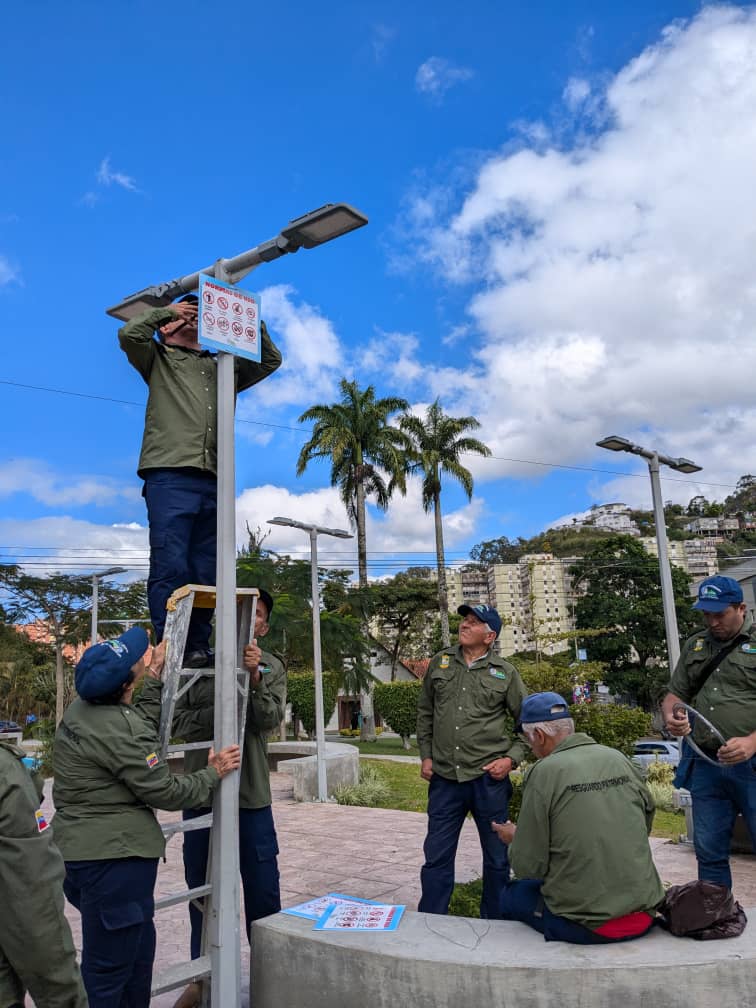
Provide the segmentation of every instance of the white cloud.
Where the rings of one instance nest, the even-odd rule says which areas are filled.
[[[238,415],[243,418],[247,413],[259,419],[261,407],[308,406],[312,403],[332,399],[336,393],[338,380],[344,369],[344,352],[331,321],[324,316],[319,308],[304,302],[295,303],[296,292],[290,285],[276,285],[261,291],[262,312],[273,338],[283,355],[283,365],[273,376],[256,386],[250,395],[240,397]]]
[[[89,505],[104,506],[123,499],[138,500],[139,492],[135,485],[126,485],[98,476],[85,475],[74,473],[58,473],[42,459],[11,459],[0,467],[0,499],[17,494],[27,494],[45,505],[64,507]]]
[[[0,287],[16,282],[20,279],[20,272],[17,266],[12,263],[7,257],[0,255]]]
[[[396,29],[384,23],[377,23],[372,26],[370,34],[370,42],[373,52],[375,62],[380,65],[384,60],[388,50],[389,45],[393,40],[396,35]]]
[[[368,342],[360,349],[359,368],[362,374],[378,373],[383,381],[388,380],[400,389],[416,383],[424,375],[425,367],[417,357],[419,342],[417,337],[414,333],[385,332],[379,329],[376,336]]]
[[[417,70],[415,80],[416,90],[436,100],[441,100],[447,91],[455,85],[469,80],[474,76],[474,72],[469,68],[457,66],[451,62],[441,57],[434,56],[426,60]]]
[[[106,156],[102,160],[98,169],[96,177],[98,184],[107,187],[107,186],[116,185],[128,191],[135,192],[139,191],[137,187],[136,180],[132,177],[120,171],[112,170],[110,157]]]
[[[443,369],[427,375],[433,394],[444,394],[444,408],[474,413],[484,424],[480,434],[498,456],[568,463],[584,459],[597,438],[613,431],[705,465],[705,478],[731,485],[748,466],[746,447],[756,439],[752,376],[756,368],[756,272],[756,193],[751,168],[756,159],[756,10],[712,6],[690,21],[666,28],[659,41],[623,68],[593,100],[602,102],[604,128],[559,147],[526,140],[489,159],[458,206],[427,239],[421,254],[449,280],[479,283],[468,307],[482,339],[477,353],[464,372]],[[478,469],[485,479],[532,468],[491,461]],[[586,89],[574,82],[565,88],[575,101]],[[456,402],[447,402],[449,388],[455,389]]]
[[[576,110],[589,97],[591,90],[590,85],[585,79],[573,77],[568,80],[563,92],[563,99],[570,110]]]
[[[42,576],[59,570],[65,573],[79,574],[116,565],[126,567],[133,576],[146,578],[149,552],[147,528],[135,524],[99,525],[93,522],[74,519],[68,515],[33,519],[0,518],[0,540],[4,545],[3,563],[19,562],[31,575]],[[10,552],[12,546],[16,552]]]

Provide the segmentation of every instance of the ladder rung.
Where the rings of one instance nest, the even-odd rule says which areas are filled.
[[[173,893],[155,900],[154,905],[156,910],[163,909],[183,902],[187,902],[207,895],[211,892],[212,888],[210,884],[205,885]]]
[[[208,749],[213,746],[213,742],[209,740],[200,742],[175,744],[169,745],[167,748],[168,754],[195,750]]]
[[[187,820],[181,820],[170,823],[161,824],[161,828],[164,836],[167,839],[178,833],[182,833],[200,829],[209,828],[212,824],[213,819],[212,812],[204,815]]]
[[[206,955],[193,960],[171,966],[153,977],[151,993],[153,997],[185,985],[193,981],[201,979],[210,975],[211,969],[210,957]]]

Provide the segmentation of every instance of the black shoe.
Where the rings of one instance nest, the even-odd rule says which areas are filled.
[[[211,649],[209,650],[197,650],[185,653],[184,658],[183,667],[197,669],[209,667],[214,667],[215,661],[215,652]]]

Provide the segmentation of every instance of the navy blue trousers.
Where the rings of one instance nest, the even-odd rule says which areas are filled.
[[[279,873],[277,862],[278,847],[271,806],[257,809],[239,809],[239,852],[247,938],[253,921],[281,911]],[[209,829],[185,832],[183,852],[186,884],[190,888],[205,885],[209,845]],[[189,909],[191,932],[191,958],[198,958],[201,953],[202,912],[191,903]],[[185,820],[209,813],[210,809],[184,810],[183,816]]]
[[[542,880],[523,880],[510,883],[502,894],[501,908],[502,919],[522,922],[542,933],[546,941],[560,941],[583,945],[613,943],[632,939],[630,938],[610,938],[597,934],[586,927],[565,917],[553,914],[545,904],[541,894]],[[631,938],[643,936],[637,935]]]
[[[193,470],[171,469],[152,469],[145,474],[143,493],[147,506],[150,548],[150,567],[148,581],[148,602],[157,642],[162,639],[166,617],[166,602],[175,589],[189,583],[215,585],[216,572],[217,481],[214,474]],[[213,610],[195,608],[192,612],[185,651],[208,650]]]
[[[154,892],[158,859],[125,858],[108,860],[66,861],[65,896],[80,913],[82,924],[82,949],[81,972],[91,1008],[149,1008],[153,965],[155,955]]]
[[[496,782],[488,773],[471,781],[462,782],[446,779],[434,773],[429,784],[428,807],[428,830],[424,846],[425,863],[421,871],[422,894],[418,910],[425,913],[447,914],[454,883],[454,866],[459,837],[466,815],[471,812],[478,830],[483,856],[483,888],[480,911],[483,918],[499,918],[502,892],[509,880],[508,848],[491,829],[491,821],[506,822],[508,818],[508,803],[513,791],[508,777]]]

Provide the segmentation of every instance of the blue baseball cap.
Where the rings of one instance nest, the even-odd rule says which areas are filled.
[[[715,613],[723,611],[732,605],[737,605],[743,603],[743,592],[741,586],[734,578],[718,575],[703,580],[698,587],[698,598],[691,608],[706,612],[711,612]]]
[[[568,704],[560,694],[553,692],[541,692],[530,695],[523,700],[518,721],[518,727],[524,724],[528,724],[558,720],[571,717]]]
[[[480,603],[472,605],[465,604],[458,607],[457,613],[463,616],[470,614],[487,625],[498,637],[502,627],[502,621],[496,609],[487,605]]]
[[[80,697],[85,700],[91,700],[106,696],[114,692],[128,680],[131,668],[144,656],[149,643],[147,632],[141,627],[133,627],[117,638],[101,642],[90,647],[85,651],[76,667],[75,674],[75,688]]]

